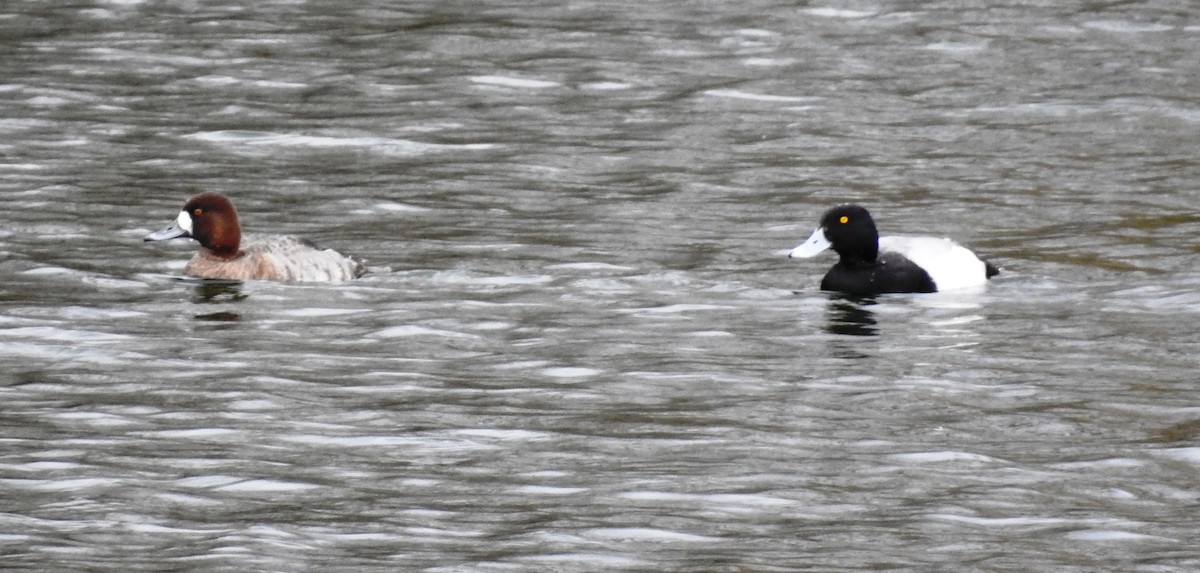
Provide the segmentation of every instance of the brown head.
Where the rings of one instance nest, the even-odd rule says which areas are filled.
[[[203,248],[219,258],[232,259],[239,255],[241,232],[236,209],[226,197],[216,193],[206,192],[194,196],[188,200],[174,223],[167,228],[147,236],[146,241],[163,240],[179,237],[191,237],[198,241]]]

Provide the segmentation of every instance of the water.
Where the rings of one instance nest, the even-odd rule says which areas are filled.
[[[1194,571],[1196,567],[1200,406],[1194,394],[1200,275],[1196,270],[1198,10],[1167,2],[962,4],[614,3],[168,3],[136,2],[9,2],[0,9],[0,254],[0,561],[6,570],[149,571]],[[1005,269],[985,292],[844,300],[815,290],[831,259],[789,261],[782,254],[809,234],[824,208],[844,200],[867,204],[885,232],[956,237]],[[365,258],[376,272],[356,283],[203,285],[175,280],[194,245],[143,243],[197,188],[231,194],[251,231],[296,234]]]

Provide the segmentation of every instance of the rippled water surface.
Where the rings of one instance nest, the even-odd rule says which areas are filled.
[[[1113,571],[1188,572],[1200,569],[1200,399],[1196,393],[1200,147],[1200,8],[1177,2],[848,3],[390,2],[14,2],[0,6],[0,560],[3,569],[37,571]],[[815,288],[832,259],[787,260],[827,206],[848,200],[869,206],[884,232],[957,237],[1004,269],[984,292],[840,299]],[[177,280],[194,243],[142,243],[200,188],[233,196],[250,231],[296,234],[366,259],[374,272],[352,284],[206,284]]]

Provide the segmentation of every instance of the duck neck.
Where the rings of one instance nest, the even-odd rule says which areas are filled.
[[[837,250],[842,264],[853,268],[868,267],[877,264],[878,254],[878,246],[877,241],[868,244],[858,245],[857,248]]]
[[[202,246],[215,256],[224,259],[234,259],[240,254],[240,225],[235,220],[229,223],[219,224],[211,231],[208,241]]]

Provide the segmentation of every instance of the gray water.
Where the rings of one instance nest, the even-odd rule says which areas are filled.
[[[411,571],[428,572],[587,571],[1103,571],[1188,572],[1200,569],[1200,399],[1197,394],[1200,89],[1200,7],[1176,2],[1107,3],[453,2],[9,2],[0,8],[0,569],[18,571]],[[841,299],[816,289],[833,256],[797,262],[783,255],[812,231],[823,209],[842,201],[867,204],[885,233],[953,236],[1004,269],[985,292]],[[197,189],[230,194],[251,232],[296,234],[366,259],[374,273],[355,283],[202,285],[177,279],[194,243],[142,243],[142,236],[167,224]]]

